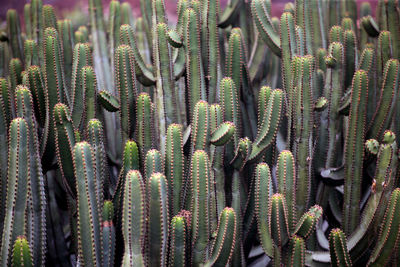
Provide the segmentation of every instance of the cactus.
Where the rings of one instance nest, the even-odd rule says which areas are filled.
[[[106,200],[103,205],[102,220],[102,226],[103,248],[103,266],[110,267],[114,266],[115,246],[115,228],[112,220],[114,216],[114,211],[112,201]]]
[[[331,258],[332,267],[333,266],[352,266],[352,265],[349,253],[347,249],[346,240],[345,234],[341,230],[336,228],[331,231],[329,237],[329,247]]]
[[[11,123],[9,129],[8,168],[7,199],[6,197],[5,208],[6,211],[4,221],[1,248],[0,253],[0,260],[2,265],[7,266],[11,261],[12,247],[17,237],[24,234],[24,230],[26,226],[26,220],[25,213],[27,208],[28,194],[30,190],[30,176],[29,167],[30,163],[29,138],[27,121],[22,118],[16,118]]]
[[[132,49],[126,45],[121,45],[116,49],[115,56],[115,71],[116,85],[118,88],[120,102],[121,106],[120,113],[121,127],[123,140],[126,141],[132,137],[133,137],[134,130],[136,125],[136,119],[134,111],[135,109],[135,102],[137,94],[135,73],[134,66],[134,60],[135,60]]]
[[[145,156],[150,149],[153,148],[154,132],[154,111],[153,104],[150,97],[147,93],[141,93],[137,98],[136,105],[137,113],[136,111],[137,117],[137,128],[136,126],[138,144],[141,150],[141,155]]]
[[[167,134],[165,161],[165,171],[166,177],[169,187],[169,200],[170,214],[175,215],[180,211],[182,205],[183,197],[183,191],[182,193],[184,178],[184,159],[182,137],[182,126],[177,124],[172,124],[168,127]]]
[[[290,253],[288,259],[287,266],[305,266],[305,243],[304,239],[298,236],[293,236],[291,239],[290,243],[290,247],[289,249]]]
[[[355,74],[353,79],[351,96],[352,100],[350,109],[349,122],[349,127],[346,134],[346,138],[344,156],[345,180],[344,191],[343,218],[345,233],[349,233],[355,229],[359,219],[359,211],[358,207],[360,199],[360,188],[362,173],[362,165],[364,153],[363,142],[365,133],[364,132],[368,93],[368,80],[366,72],[362,70],[358,70]]]
[[[32,256],[30,248],[27,239],[23,236],[19,236],[15,241],[13,249],[12,267],[13,266],[23,266],[30,267],[34,266],[32,260]]]
[[[17,116],[25,119],[29,130],[29,156],[30,160],[29,164],[30,188],[32,216],[32,220],[30,228],[31,232],[28,237],[32,246],[33,263],[36,265],[45,265],[45,256],[47,247],[46,240],[46,205],[47,203],[45,193],[43,172],[39,152],[39,141],[36,130],[37,126],[36,121],[34,116],[32,96],[27,88],[23,86],[17,86],[16,97]]]
[[[139,171],[135,170],[132,170],[127,173],[124,188],[123,212],[122,223],[124,242],[124,247],[125,249],[123,261],[123,266],[144,266],[144,259],[142,253],[145,229],[145,210],[144,206],[145,196],[143,179]]]
[[[95,170],[95,162],[93,159],[91,146],[85,142],[80,142],[75,145],[73,151],[73,162],[76,181],[77,202],[78,212],[78,247],[79,259],[83,264],[95,266],[102,264],[102,243],[101,224],[102,220],[101,213],[101,207],[96,194],[97,190],[97,178]]]
[[[359,10],[355,0],[299,0],[285,4],[281,18],[272,17],[275,3],[269,0],[230,0],[221,10],[220,0],[177,0],[177,22],[168,21],[170,4],[166,0],[139,1],[143,17],[136,16],[132,4],[111,0],[107,14],[101,0],[87,0],[88,17],[82,8],[62,12],[40,0],[31,0],[21,9],[8,9],[0,35],[0,200],[1,265],[120,266],[241,266],[259,264],[278,266],[380,266],[397,264],[399,234],[396,215],[398,190],[400,125],[399,82],[400,25],[399,4],[397,0],[379,0],[375,11],[370,3],[362,3]]]
[[[169,225],[168,210],[168,192],[167,183],[164,175],[160,173],[153,173],[148,182],[148,240],[149,244],[148,259],[147,261],[150,266],[166,266],[167,247]]]
[[[72,118],[75,127],[79,127],[84,110],[85,100],[85,94],[86,92],[82,90],[86,88],[82,84],[82,68],[86,66],[92,65],[91,52],[88,44],[79,43],[75,45],[73,53],[72,70],[71,89],[72,111]]]
[[[187,254],[186,247],[186,243],[188,232],[187,227],[187,223],[184,217],[177,215],[171,220],[170,231],[170,255],[171,255],[169,263],[170,266],[185,266]]]

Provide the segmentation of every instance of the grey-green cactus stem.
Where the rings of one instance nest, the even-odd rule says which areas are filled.
[[[94,157],[96,164],[96,170],[97,180],[96,178],[97,186],[97,196],[101,204],[103,201],[103,192],[105,193],[104,197],[111,195],[111,189],[112,185],[109,180],[108,174],[106,153],[103,129],[102,123],[97,119],[92,119],[87,123],[86,134],[86,139],[92,147]]]
[[[169,187],[169,206],[171,215],[176,215],[180,210],[182,206],[183,198],[183,190],[184,168],[183,140],[183,129],[182,125],[176,124],[172,124],[168,127],[167,134],[165,161],[165,171],[166,177]]]
[[[260,34],[264,41],[269,47],[277,56],[281,56],[281,42],[278,34],[273,27],[270,12],[270,7],[271,5],[270,0],[253,0],[251,4],[251,10],[254,22]]]
[[[366,72],[362,70],[358,70],[354,76],[352,86],[350,114],[349,117],[349,126],[346,133],[344,157],[345,178],[344,191],[343,218],[343,225],[345,233],[350,233],[355,229],[359,222],[360,211],[359,210],[359,204],[361,196],[361,182],[363,170],[362,170],[364,154],[365,123],[368,94],[368,80]]]
[[[26,70],[32,65],[39,65],[39,52],[37,43],[33,40],[29,39],[26,39],[24,43],[25,64],[25,70]]]
[[[163,159],[159,151],[155,149],[150,149],[144,157],[144,170],[146,182],[150,178],[153,173],[164,173]]]
[[[124,188],[123,214],[122,219],[122,225],[125,251],[122,265],[125,266],[144,266],[144,258],[142,252],[144,245],[145,229],[146,217],[144,204],[145,202],[145,189],[143,179],[139,171],[135,170],[132,170],[127,173]]]
[[[73,151],[75,144],[75,138],[74,129],[70,115],[70,111],[66,105],[60,103],[55,105],[53,112],[54,119],[54,127],[56,144],[57,158],[60,168],[62,174],[64,179],[64,185],[69,194],[73,197],[77,196],[76,195],[76,178],[74,173],[73,160]]]
[[[160,23],[157,26],[153,35],[155,39],[156,45],[153,49],[155,61],[160,66],[156,66],[155,73],[156,71],[157,87],[161,86],[163,91],[162,95],[164,99],[165,119],[166,128],[172,123],[181,121],[180,116],[180,111],[177,104],[179,101],[178,93],[176,91],[175,81],[173,76],[174,72],[173,65],[171,64],[172,60],[171,50],[168,44],[168,25]],[[160,103],[156,102],[156,106],[158,107]],[[157,92],[157,96],[159,95]]]
[[[378,105],[371,122],[369,124],[369,129],[366,135],[370,138],[374,138],[379,140],[382,137],[385,130],[390,128],[390,124],[392,117],[394,113],[395,102],[398,96],[399,83],[400,77],[400,69],[398,60],[390,59],[385,65],[385,69],[384,69],[381,88]]]
[[[160,173],[154,173],[148,181],[148,220],[148,236],[147,238],[149,243],[147,264],[150,266],[167,266],[167,250],[169,226],[168,209],[168,186],[164,175]]]
[[[169,266],[177,267],[181,267],[185,266],[186,262],[187,253],[188,253],[186,246],[189,245],[186,243],[188,232],[187,223],[184,217],[177,215],[171,220],[170,229],[170,244],[169,248],[170,250],[169,254],[170,254]]]
[[[121,103],[120,115],[122,138],[123,142],[125,142],[129,139],[133,137],[134,130],[136,125],[135,102],[137,96],[136,79],[134,65],[135,57],[134,59],[133,50],[127,45],[120,45],[117,49],[115,53],[115,73],[116,85],[118,89],[119,95],[120,105]]]
[[[71,99],[71,82],[72,64],[72,60],[73,50],[74,44],[72,24],[71,20],[66,19],[57,22],[59,37],[60,35],[60,43],[63,50],[63,62],[65,74],[66,90],[66,94],[68,94],[68,98]]]
[[[72,111],[72,118],[75,127],[79,128],[83,114],[84,110],[85,102],[85,92],[83,91],[84,87],[82,85],[82,69],[83,67],[92,65],[92,54],[89,45],[85,43],[77,43],[74,48],[73,54],[72,69],[71,89]]]
[[[113,223],[114,211],[112,201],[108,200],[104,202],[102,216],[102,227],[103,249],[103,267],[110,267],[114,266],[115,248],[115,228]]]
[[[295,57],[292,62],[293,66],[293,80],[294,100],[293,126],[295,130],[294,133],[293,147],[297,175],[296,188],[296,208],[297,216],[301,215],[306,209],[309,201],[311,189],[312,162],[313,154],[313,127],[314,123],[313,116],[313,94],[315,67],[314,58],[311,56],[306,56],[304,57]]]
[[[185,11],[184,16],[185,49],[186,53],[186,70],[188,87],[187,89],[189,97],[189,118],[192,118],[194,114],[195,106],[199,100],[206,100],[206,91],[205,84],[202,61],[201,60],[201,52],[200,33],[199,18],[194,9],[189,8]]]
[[[156,81],[152,71],[145,63],[141,54],[137,47],[136,38],[132,26],[124,24],[120,28],[120,44],[129,45],[132,49],[134,55],[135,61],[135,72],[137,76],[138,81],[145,86],[154,85]]]
[[[220,213],[219,223],[217,231],[217,236],[214,242],[212,247],[212,251],[210,259],[204,266],[225,266],[229,264],[233,254],[235,246],[236,236],[236,230],[238,222],[236,212],[231,208],[227,207]]]
[[[7,20],[7,32],[10,44],[12,58],[18,58],[22,60],[23,60],[24,56],[23,51],[23,43],[21,37],[21,33],[19,17],[16,10],[14,9],[9,9],[6,16]]]
[[[269,223],[269,210],[267,204],[270,198],[272,190],[272,180],[270,171],[269,166],[265,163],[260,163],[256,166],[255,173],[255,210],[257,218],[258,232],[262,248],[267,255],[272,257],[274,252],[275,247],[274,242],[271,235]]]
[[[77,205],[78,217],[78,253],[79,261],[88,266],[95,266],[102,265],[102,248],[101,225],[102,220],[101,213],[101,205],[97,197],[97,185],[96,180],[97,179],[95,168],[96,168],[91,147],[87,142],[80,142],[75,145],[73,152],[73,158],[74,170],[76,178]]]
[[[29,167],[30,163],[29,140],[28,126],[25,119],[17,118],[11,122],[9,129],[9,145],[8,172],[7,195],[5,208],[7,212],[5,214],[2,238],[0,253],[0,261],[2,266],[8,266],[11,262],[12,247],[17,237],[24,234],[27,221],[26,220],[25,213],[27,208],[28,194],[30,190],[30,176]]]
[[[211,204],[210,194],[212,178],[210,171],[209,159],[208,158],[207,153],[201,150],[196,150],[192,156],[190,180],[191,181],[192,209],[192,223],[191,227],[192,233],[192,242],[194,243],[192,264],[198,265],[208,258],[207,251],[207,246],[209,238],[211,234],[210,216],[212,216],[211,211]]]
[[[33,100],[30,91],[24,86],[18,86],[16,93],[16,102],[17,116],[25,119],[28,127],[29,135],[29,151],[30,163],[29,161],[30,180],[31,210],[33,219],[31,225],[28,229],[31,229],[28,237],[32,246],[33,263],[38,266],[41,266],[45,264],[47,246],[46,223],[46,205],[47,205],[45,192],[43,172],[40,159],[39,140],[36,130],[38,126],[35,119],[33,107]]]
[[[399,238],[399,232],[400,222],[396,216],[399,212],[400,207],[399,204],[400,189],[396,188],[391,195],[390,201],[387,207],[385,214],[385,219],[381,227],[379,235],[377,244],[368,262],[368,266],[381,266],[386,265],[391,255],[394,251]]]

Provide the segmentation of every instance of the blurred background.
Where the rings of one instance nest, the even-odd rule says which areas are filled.
[[[59,15],[73,19],[84,20],[86,19],[81,12],[87,13],[88,7],[88,0],[43,0],[43,4],[50,4],[54,6]],[[25,3],[30,2],[29,0],[0,0],[0,19],[5,20],[6,13],[8,9],[13,8],[17,10],[19,14],[23,14],[23,8]],[[282,12],[285,3],[290,2],[290,0],[271,0],[272,4],[272,16],[280,16]],[[168,13],[168,17],[173,23],[176,19],[176,4],[177,0],[165,0],[166,8]],[[133,11],[136,16],[140,16],[140,7],[139,0],[129,0],[125,1],[121,0],[120,2],[127,2],[131,3]],[[374,10],[378,1],[379,0],[356,0],[360,4],[363,2],[370,2],[371,4],[372,10]],[[103,5],[107,13],[108,7],[110,0],[103,0]],[[229,0],[220,0],[221,6],[224,7]],[[339,0],[333,0],[336,1],[341,1]],[[249,1],[251,0],[244,0]]]

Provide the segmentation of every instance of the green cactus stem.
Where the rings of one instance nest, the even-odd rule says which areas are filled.
[[[386,264],[390,258],[391,255],[396,247],[399,237],[399,230],[400,224],[396,217],[399,212],[399,203],[400,189],[396,188],[391,195],[390,201],[385,212],[384,221],[381,227],[379,235],[377,244],[368,262],[368,266],[382,266]]]
[[[357,70],[354,76],[352,86],[350,114],[349,117],[349,126],[346,133],[344,159],[345,176],[344,193],[343,216],[343,225],[345,233],[350,233],[355,229],[359,222],[360,215],[359,204],[361,196],[361,183],[363,170],[362,170],[364,154],[364,141],[365,135],[364,131],[366,122],[365,123],[368,94],[368,80],[366,72],[362,70]]]
[[[220,213],[219,223],[217,231],[217,236],[213,244],[211,256],[209,262],[204,265],[206,266],[224,266],[228,265],[232,257],[233,252],[235,247],[236,235],[237,216],[235,212],[232,208],[227,207]]]
[[[37,129],[37,125],[34,114],[32,96],[27,87],[21,85],[17,87],[16,96],[16,100],[17,116],[25,119],[28,127],[29,135],[29,152],[30,164],[29,168],[30,174],[30,187],[31,203],[32,220],[30,223],[30,232],[28,237],[32,246],[33,263],[36,265],[41,266],[45,264],[45,256],[47,248],[46,225],[46,204],[47,204],[45,192],[43,171],[40,159],[39,140],[36,130]]]
[[[380,139],[383,135],[384,131],[389,128],[392,117],[393,116],[395,103],[398,93],[400,74],[399,64],[398,60],[392,59],[389,59],[385,65],[385,68],[383,74],[383,80],[378,105],[371,122],[369,125],[369,129],[366,135],[371,138]]]
[[[113,223],[114,211],[112,201],[106,200],[103,205],[102,219],[102,223],[103,257],[103,267],[110,267],[114,266],[115,248],[115,228]]]
[[[183,198],[183,190],[184,168],[183,139],[183,129],[182,125],[176,124],[171,124],[167,130],[167,135],[165,161],[165,171],[166,177],[169,187],[169,200],[170,214],[175,216],[179,212],[182,206]]]
[[[0,260],[2,266],[8,266],[11,260],[12,247],[18,236],[23,235],[26,225],[26,219],[25,214],[27,207],[28,193],[30,190],[30,175],[29,168],[30,162],[29,139],[28,126],[25,119],[17,118],[11,122],[9,129],[8,172],[7,194],[5,210],[6,210],[4,221],[1,247],[0,252]]]
[[[186,242],[188,233],[187,223],[184,217],[177,215],[171,220],[170,229],[170,248],[169,256],[170,254],[169,266],[177,267],[181,267],[185,266],[186,262],[187,244]]]
[[[7,34],[9,39],[11,54],[13,58],[18,58],[22,60],[23,60],[24,56],[23,51],[23,43],[21,37],[21,31],[19,17],[16,10],[14,9],[9,9],[7,12],[6,16],[7,22]]]
[[[120,30],[120,44],[129,45],[132,49],[134,55],[135,61],[135,72],[137,76],[139,82],[145,86],[155,85],[156,80],[151,69],[148,68],[145,63],[142,56],[139,51],[135,39],[135,35],[131,26],[124,24],[126,25],[121,25]]]
[[[342,231],[341,229],[336,228],[331,231],[329,237],[329,247],[331,258],[331,262],[332,266],[348,266],[348,267],[352,266],[352,264],[347,247],[347,241],[345,235]]]
[[[72,119],[74,123],[74,126],[78,128],[80,125],[84,110],[85,102],[85,95],[84,86],[82,86],[82,69],[83,67],[92,65],[92,54],[89,45],[85,43],[77,43],[74,48],[73,54],[72,69],[71,89],[72,111]]]
[[[304,239],[298,236],[294,235],[291,239],[290,241],[289,248],[289,253],[290,253],[287,258],[287,266],[291,266],[296,267],[305,266],[305,248],[306,248]]]
[[[210,134],[210,128],[209,105],[206,101],[200,100],[196,105],[193,113],[192,126],[192,147],[193,151],[198,150],[208,150]]]
[[[209,160],[206,152],[201,150],[196,150],[192,156],[190,180],[191,181],[192,209],[192,224],[191,228],[192,232],[192,240],[194,244],[193,253],[193,264],[199,264],[203,262],[208,258],[207,251],[207,246],[209,238],[211,234],[210,224],[211,208],[210,190],[212,190],[211,186],[212,178],[210,172]]]
[[[135,170],[131,170],[127,173],[124,188],[123,212],[122,223],[122,230],[124,241],[124,249],[123,266],[144,266],[144,258],[142,252],[144,244],[145,230],[145,210],[144,206],[145,200],[145,189],[143,179],[139,171]]]
[[[255,210],[257,218],[258,231],[261,244],[264,251],[268,256],[273,256],[274,250],[275,245],[271,235],[269,222],[269,218],[270,210],[269,212],[268,202],[270,198],[272,189],[272,180],[270,171],[269,166],[265,163],[260,163],[256,166],[255,175]]]
[[[137,141],[141,151],[141,155],[145,156],[150,149],[154,147],[154,111],[153,104],[150,97],[147,93],[142,93],[137,97],[136,106],[137,125],[136,130]]]
[[[294,228],[297,217],[296,208],[296,173],[294,157],[290,151],[284,150],[279,155],[277,162],[277,169],[276,174],[278,181],[278,193],[285,194],[288,213],[288,217],[287,218],[290,232],[292,232]]]
[[[13,249],[12,266],[19,267],[33,267],[32,254],[27,239],[23,236],[19,236],[15,241]]]
[[[150,179],[151,175],[154,173],[163,173],[164,165],[163,167],[163,162],[161,154],[158,150],[154,149],[150,149],[147,153],[145,157],[144,164],[145,176],[146,180]]]
[[[73,156],[73,161],[76,180],[77,203],[78,219],[78,256],[81,263],[87,266],[95,266],[102,265],[103,256],[102,249],[102,242],[101,225],[102,221],[100,204],[96,194],[97,190],[95,162],[93,158],[93,152],[90,145],[86,142],[81,142],[74,145]]]
[[[133,51],[129,46],[125,45],[121,45],[116,49],[115,56],[115,74],[116,84],[118,88],[120,104],[121,105],[120,114],[121,127],[122,133],[122,137],[124,142],[133,136],[134,131],[136,124],[136,115],[134,112],[136,108],[135,102],[137,95],[136,81],[134,65],[135,58],[134,57]]]
[[[273,26],[270,14],[270,9],[271,5],[270,0],[253,0],[251,3],[251,10],[254,21],[260,35],[264,41],[269,47],[273,53],[280,57],[281,55],[281,42],[278,34],[273,27]]]
[[[102,124],[98,119],[92,119],[87,123],[86,134],[86,139],[92,148],[95,161],[96,168],[97,196],[101,204],[103,201],[103,191],[105,196],[111,195],[110,191],[112,186],[108,180],[106,151],[105,147],[104,138],[104,132]],[[78,141],[76,137],[75,136],[75,140]]]
[[[164,175],[160,173],[153,173],[148,182],[148,236],[147,238],[149,243],[147,264],[150,266],[166,266],[167,256],[168,232],[169,228],[168,207],[168,186]]]
[[[24,41],[24,45],[25,65],[25,70],[27,70],[30,66],[35,65],[39,65],[39,54],[38,47],[37,43],[34,40],[28,39]]]
[[[64,185],[73,198],[76,196],[76,178],[74,173],[73,158],[73,151],[75,144],[75,137],[73,124],[70,116],[70,112],[67,106],[60,103],[55,105],[53,112],[54,120],[55,137],[56,143],[57,157],[61,172],[63,176],[64,180]]]

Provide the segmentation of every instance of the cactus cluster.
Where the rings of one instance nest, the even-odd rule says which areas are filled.
[[[8,10],[4,27],[0,26],[0,260],[1,266],[291,266],[397,266],[400,262],[400,175],[398,143],[400,139],[400,2],[396,0],[378,0],[377,9],[373,12],[369,3],[362,3],[358,12],[356,0],[298,0],[286,4],[281,18],[271,17],[271,0],[232,0],[221,10],[220,0],[177,0],[177,23],[168,20],[164,0],[141,0],[141,17],[134,16],[130,3],[111,0],[107,17],[101,0],[88,0],[89,16],[79,13],[84,19],[61,18],[51,5],[44,5],[42,0],[30,0],[20,17],[15,9]]]

